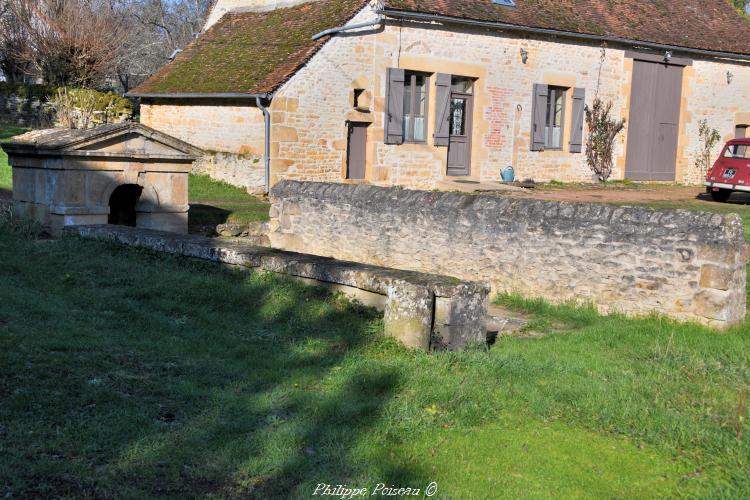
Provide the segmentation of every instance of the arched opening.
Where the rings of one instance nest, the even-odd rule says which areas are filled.
[[[107,223],[112,224],[130,226],[136,226],[136,205],[143,189],[142,187],[134,184],[126,184],[117,187],[112,193],[110,197],[109,204],[110,211]]]

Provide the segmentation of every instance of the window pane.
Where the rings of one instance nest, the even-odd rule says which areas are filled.
[[[554,112],[554,120],[553,125],[556,127],[561,127],[562,107],[563,105],[562,92],[558,90],[555,91]]]
[[[455,76],[451,78],[451,91],[453,92],[470,94],[472,92],[473,82],[471,79],[463,77],[455,77]]]
[[[555,149],[562,148],[563,123],[564,89],[559,87],[549,87],[547,98],[545,132],[545,147]]]
[[[453,98],[451,101],[451,114],[450,135],[465,135],[465,113],[466,101],[462,98]]]

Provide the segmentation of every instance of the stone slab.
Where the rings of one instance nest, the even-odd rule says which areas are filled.
[[[439,350],[457,350],[472,342],[486,341],[485,320],[489,287],[484,283],[465,281],[445,276],[337,260],[330,258],[279,250],[238,242],[131,227],[108,225],[67,226],[63,232],[64,236],[74,236],[117,243],[226,264],[259,269],[314,281],[358,289],[366,293],[369,301],[384,304],[384,331],[411,348]],[[381,301],[374,300],[373,294],[383,296]],[[436,314],[438,302],[440,313]]]

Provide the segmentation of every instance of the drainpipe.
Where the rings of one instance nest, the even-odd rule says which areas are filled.
[[[378,17],[372,20],[360,23],[336,27],[325,30],[316,34],[312,36],[312,40],[317,40],[325,36],[330,35],[349,30],[373,26],[380,24],[383,20],[383,16],[378,14]]]
[[[263,104],[261,96],[256,96],[256,106],[263,112],[264,118],[265,133],[264,134],[264,167],[265,189],[266,196],[269,194],[270,188],[270,112]]]

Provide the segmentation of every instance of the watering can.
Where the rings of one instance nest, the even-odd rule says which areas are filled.
[[[512,166],[507,167],[501,171],[501,177],[503,182],[513,182],[514,178],[514,170]]]

